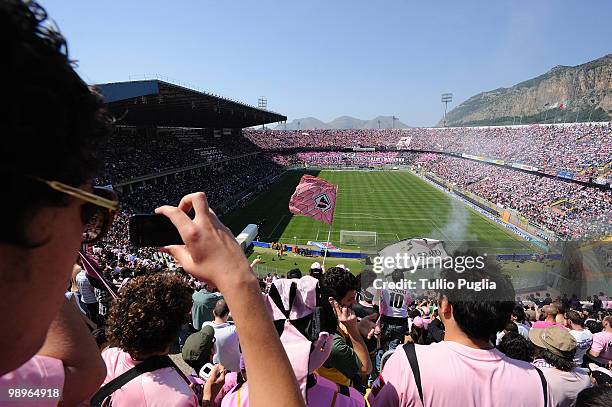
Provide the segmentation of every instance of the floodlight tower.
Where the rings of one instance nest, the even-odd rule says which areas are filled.
[[[261,96],[258,100],[258,108],[263,110],[267,110],[267,98],[263,96]],[[265,124],[262,124],[262,130],[266,129],[265,128]]]
[[[449,102],[452,102],[453,96],[453,94],[451,93],[443,93],[441,96],[441,102],[444,103],[445,106],[443,123],[443,127],[446,127],[446,122],[447,106]]]

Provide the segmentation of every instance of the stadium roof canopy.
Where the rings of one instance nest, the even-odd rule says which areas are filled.
[[[109,83],[95,85],[105,98],[109,112],[117,119],[116,125],[135,126],[219,128],[243,128],[282,121],[286,121],[286,116],[225,98],[155,79],[147,80]]]

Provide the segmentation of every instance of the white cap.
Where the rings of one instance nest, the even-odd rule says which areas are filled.
[[[311,265],[310,269],[320,269],[322,268],[320,263],[319,262],[315,262]]]
[[[344,269],[348,271],[344,264],[339,264],[335,267],[338,267]]]

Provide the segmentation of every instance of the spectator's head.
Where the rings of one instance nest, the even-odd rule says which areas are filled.
[[[456,259],[460,257],[478,259],[480,262],[468,262],[473,266],[468,266],[465,260],[465,270],[459,273],[452,269],[443,270],[441,277],[448,283],[454,283],[454,289],[446,289],[441,291],[439,299],[439,314],[447,332],[458,330],[470,338],[486,342],[498,332],[503,330],[510,318],[514,305],[515,292],[507,276],[501,274],[501,270],[498,264],[472,250],[464,252],[457,252],[453,255]],[[477,292],[475,284],[481,284],[481,290]],[[471,284],[473,289],[468,289],[467,284]],[[465,285],[460,285],[460,278]],[[487,282],[486,288],[483,282]]]
[[[2,39],[3,58],[0,67],[0,76],[7,79],[3,85],[2,94],[8,105],[0,111],[0,121],[5,138],[0,169],[3,190],[2,215],[0,222],[0,292],[8,308],[24,310],[24,315],[3,320],[3,333],[0,346],[16,350],[5,354],[0,366],[20,366],[41,347],[50,324],[60,308],[75,259],[75,254],[82,242],[85,225],[99,209],[65,192],[66,188],[55,183],[51,184],[44,181],[58,181],[69,186],[91,191],[91,183],[98,167],[97,146],[108,133],[108,121],[104,116],[102,99],[90,90],[75,71],[67,53],[66,41],[50,22],[44,9],[33,1],[8,0],[0,2],[0,31]],[[18,294],[7,297],[4,293],[30,292],[32,297]],[[11,304],[8,298],[19,298],[20,304]],[[35,321],[25,315],[36,315]],[[18,349],[13,346],[20,342]]]
[[[134,278],[124,287],[119,298],[112,304],[107,321],[107,336],[112,345],[116,346],[129,353],[132,358],[140,360],[152,355],[161,354],[167,354],[172,343],[177,337],[184,320],[192,306],[191,292],[187,284],[178,276],[166,273],[156,273],[151,275]]]
[[[404,274],[402,270],[397,269],[392,272],[391,277],[392,281],[396,283],[402,281],[404,278]]]
[[[313,262],[310,268],[310,275],[320,280],[322,278],[323,274],[322,267],[320,263],[318,262]]]
[[[352,274],[343,268],[336,267],[332,267],[324,274],[321,283],[324,295],[327,297],[332,297],[343,307],[351,307],[355,302],[355,298],[357,291],[360,288],[358,279]]]
[[[287,278],[292,279],[296,278],[298,279],[302,277],[302,274],[298,267],[293,269],[289,270],[287,274]]]
[[[565,317],[563,313],[558,313],[555,318],[555,323],[560,324],[558,325],[564,326],[566,325],[566,321]]]
[[[230,311],[225,300],[221,299],[217,301],[213,310],[213,314],[215,318],[218,318],[224,320],[222,321],[226,321],[229,317],[229,313]]]
[[[525,322],[526,318],[526,314],[524,309],[521,305],[516,305],[513,310],[512,313],[512,320],[518,322]]]
[[[504,328],[504,332],[509,333],[507,332],[518,333],[518,327],[515,323],[510,321],[511,322],[508,322]]]
[[[556,317],[558,313],[558,308],[556,304],[550,304],[550,305],[543,307],[543,312],[544,312],[546,316],[546,320],[553,322],[556,322]]]
[[[183,360],[198,373],[204,364],[212,362],[215,350],[214,344],[215,342],[215,332],[213,327],[209,325],[204,325],[200,331],[194,333],[187,337],[183,346],[182,353]]]
[[[590,332],[594,334],[602,331],[603,327],[601,322],[593,320],[589,320],[585,322],[585,326]]]
[[[576,349],[576,340],[565,328],[554,326],[549,328],[533,329],[529,330],[529,337],[535,347],[535,357],[541,358],[554,367],[563,371],[570,371],[575,365],[573,360]]]
[[[604,386],[596,386],[594,387],[586,388],[579,393],[577,397],[575,407],[609,407],[612,403],[612,387]]]
[[[612,316],[609,315],[602,319],[602,326],[603,330],[612,332]]]
[[[584,327],[584,318],[577,312],[573,310],[572,310],[565,312],[565,318],[568,322],[570,326]]]
[[[533,348],[531,343],[521,335],[516,332],[507,332],[502,338],[500,343],[498,349],[507,356],[513,359],[522,360],[528,362],[532,362],[533,358]]]

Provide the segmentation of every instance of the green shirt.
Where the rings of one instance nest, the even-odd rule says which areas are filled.
[[[324,367],[333,368],[344,375],[347,379],[351,380],[358,374],[362,364],[352,347],[350,343],[350,339],[346,338],[337,332],[333,338],[333,343],[331,352],[329,357],[324,364]]]
[[[193,302],[192,311],[192,322],[193,326],[196,330],[200,330],[203,322],[215,320],[212,312],[218,300],[223,299],[223,296],[219,293],[211,293],[204,289],[193,293],[192,298]]]

